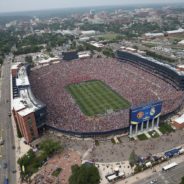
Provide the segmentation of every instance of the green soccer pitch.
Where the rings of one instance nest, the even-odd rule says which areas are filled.
[[[71,84],[66,87],[67,90],[72,96],[73,97],[83,113],[88,116],[93,116],[106,113],[108,109],[109,110],[112,111],[110,110],[116,111],[130,107],[130,103],[119,95],[103,82],[101,81],[95,80],[91,80],[93,81],[87,81],[75,84]]]

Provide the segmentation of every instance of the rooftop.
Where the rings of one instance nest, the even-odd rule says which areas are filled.
[[[91,52],[89,51],[84,51],[82,52],[78,52],[78,55],[80,59],[85,58],[87,58],[91,56]]]
[[[92,41],[91,40],[90,44],[98,48],[100,48],[104,47],[104,45],[98,42]]]
[[[24,88],[19,88],[20,97],[16,98],[13,99],[13,106],[14,110],[18,111],[18,112],[21,116],[25,116],[31,113],[31,112],[35,112],[37,110],[41,108],[45,105],[34,97],[33,93],[32,93],[29,81],[27,74],[26,68],[25,66],[21,66],[21,68],[19,68],[18,75],[16,80],[17,86],[20,86]]]
[[[51,63],[52,62],[61,60],[60,59],[56,57],[54,58],[49,58],[45,60],[38,61],[38,64],[42,65]]]
[[[184,65],[177,65],[177,68],[184,69]]]
[[[174,121],[179,124],[183,124],[184,122],[184,113],[183,115],[175,119]]]
[[[168,34],[173,34],[180,33],[184,33],[184,29],[181,28],[177,30],[167,31]]]
[[[24,66],[20,68],[18,72],[18,78],[16,80],[16,85],[19,86],[29,86],[30,85],[29,80],[27,75],[26,66],[25,68]]]
[[[18,112],[19,115],[24,117],[25,116],[35,111],[32,111],[32,109],[26,108]]]
[[[11,69],[18,69],[21,63],[22,62],[18,62],[16,63],[11,66]]]
[[[155,37],[164,36],[164,33],[145,33],[145,36],[150,37]]]
[[[13,106],[16,111],[18,111],[25,108],[25,106],[22,102],[21,100],[23,100],[21,98],[17,98],[13,100]]]
[[[184,40],[181,40],[181,41],[177,43],[180,44],[184,45]]]

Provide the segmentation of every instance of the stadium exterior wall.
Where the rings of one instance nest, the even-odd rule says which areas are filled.
[[[90,137],[103,136],[107,136],[111,135],[116,134],[128,133],[129,131],[129,127],[118,129],[108,131],[96,132],[76,132],[67,130],[61,129],[54,127],[51,126],[47,124],[46,125],[45,124],[46,128],[61,132],[62,133],[72,136],[74,136],[84,138]]]

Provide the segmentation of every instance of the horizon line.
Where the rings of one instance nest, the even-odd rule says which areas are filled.
[[[102,5],[94,5],[84,6],[78,7],[72,6],[57,8],[51,8],[37,9],[23,10],[7,11],[0,11],[0,14],[7,14],[20,13],[24,13],[28,12],[26,13],[41,11],[49,11],[54,10],[71,9],[77,9],[84,8],[101,7],[105,7],[122,6],[133,6],[146,5],[144,6],[151,5],[171,5],[184,4],[184,2],[174,2],[176,3],[170,2],[158,2],[160,3],[156,2],[157,3],[153,2],[149,3],[149,2],[147,3],[137,3],[121,4],[112,4],[104,5],[106,4]]]

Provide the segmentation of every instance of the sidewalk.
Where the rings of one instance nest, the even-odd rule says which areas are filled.
[[[1,66],[0,71],[0,90],[1,88],[1,86],[3,74],[3,70],[2,67],[4,66]],[[0,91],[0,100],[1,98],[1,90]]]
[[[16,157],[16,183],[18,184],[22,183],[20,181],[20,169],[17,163],[18,159],[24,155],[31,147],[30,146],[25,144],[24,142],[24,138],[18,138],[17,134],[17,130],[15,122],[13,116],[11,117],[12,123],[13,132],[14,136],[15,144],[16,152],[14,153],[16,153],[15,157]],[[10,87],[11,103],[11,111],[13,107],[12,103],[13,101],[12,92],[12,79],[10,74]]]
[[[13,117],[12,119],[12,123],[14,135],[15,143],[16,152],[14,153],[16,153],[15,157],[16,157],[16,182],[18,184],[20,183],[20,169],[18,164],[17,163],[18,159],[24,155],[30,148],[30,146],[25,144],[24,141],[24,139],[23,138],[19,139],[17,136],[17,132],[15,123]]]

